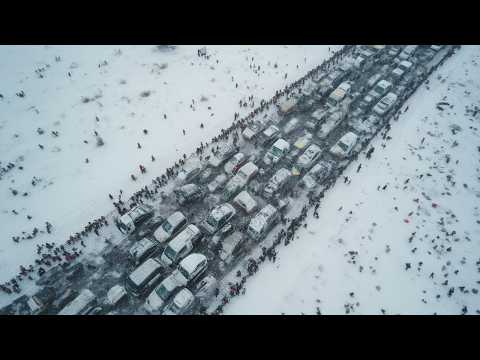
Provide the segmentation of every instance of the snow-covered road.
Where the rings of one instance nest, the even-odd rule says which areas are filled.
[[[225,308],[225,314],[343,314],[347,313],[362,314],[458,314],[463,313],[474,314],[480,312],[480,200],[480,141],[479,137],[480,109],[480,46],[463,46],[461,50],[434,73],[427,84],[422,85],[403,107],[405,111],[387,135],[393,138],[388,140],[378,136],[371,144],[376,149],[369,161],[362,154],[343,175],[352,180],[348,185],[342,177],[323,199],[317,220],[310,215],[307,226],[296,233],[296,240],[285,247],[281,246],[275,263],[264,262],[255,276],[248,280],[245,294],[234,298]]]

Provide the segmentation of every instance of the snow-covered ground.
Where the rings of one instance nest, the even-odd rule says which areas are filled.
[[[296,240],[285,247],[281,246],[275,263],[265,261],[255,275],[247,281],[245,294],[234,298],[225,308],[225,314],[343,314],[347,313],[362,314],[441,314],[480,313],[480,172],[479,168],[480,152],[479,126],[480,118],[480,46],[463,46],[461,50],[434,73],[427,84],[422,85],[403,107],[404,111],[387,135],[391,140],[379,136],[370,144],[376,148],[370,161],[362,154],[343,175],[352,180],[348,185],[342,177],[323,199],[317,219],[310,215],[306,227],[296,233]]]
[[[302,76],[330,55],[329,48],[337,50],[341,46],[207,46],[209,59],[197,57],[198,46],[178,46],[173,51],[152,46],[0,46],[0,170],[10,162],[17,166],[0,176],[0,222],[2,229],[0,240],[0,283],[11,279],[18,271],[19,265],[31,265],[36,255],[36,245],[47,242],[63,243],[69,235],[82,229],[87,222],[106,214],[113,208],[109,193],[116,197],[122,188],[125,198],[163,172],[185,153],[190,155],[200,143],[208,140],[233,121],[234,113],[247,114],[252,108],[240,108],[238,103],[252,95],[256,107],[261,99],[268,99],[280,88]],[[35,226],[40,230],[35,239],[12,241],[13,236],[25,236],[32,233]],[[45,233],[45,221],[53,224],[53,234]],[[98,147],[95,132],[104,140],[104,146]],[[139,164],[146,165],[147,175],[140,175]],[[137,181],[131,181],[130,174],[137,176]],[[16,96],[23,90],[25,97]],[[36,132],[39,127],[43,134]]]

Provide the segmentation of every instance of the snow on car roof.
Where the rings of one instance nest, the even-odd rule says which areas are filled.
[[[249,227],[256,231],[256,232],[260,232],[267,224],[269,220],[277,211],[275,207],[270,204],[268,204],[258,212],[255,216],[251,221],[249,225]]]
[[[382,102],[388,105],[389,105],[396,101],[398,97],[397,96],[395,93],[391,92],[390,91],[382,100]]]
[[[343,91],[348,92],[350,90],[351,86],[348,82],[344,82],[342,83],[337,87],[340,89],[345,90]]]
[[[243,174],[245,176],[249,177],[253,174],[258,171],[258,167],[252,162],[248,162],[239,169],[238,172],[239,173]]]
[[[315,155],[321,151],[321,149],[318,145],[314,144],[312,144],[307,148],[303,154],[299,157],[298,162],[300,164],[308,163]]]
[[[242,233],[238,232],[234,232],[234,233],[230,235],[223,241],[222,246],[223,250],[227,253],[231,253],[238,244],[242,241],[243,237]]]
[[[186,219],[186,218],[179,210],[168,217],[167,220],[170,224],[174,226]]]
[[[400,68],[398,67],[396,68],[391,72],[396,75],[400,76],[405,72]]]
[[[288,150],[290,146],[290,144],[285,140],[281,138],[276,141],[273,146],[281,150]]]
[[[294,146],[298,149],[302,149],[312,140],[313,136],[311,133],[307,132],[305,132],[305,134],[299,137],[294,144]]]
[[[148,238],[144,238],[138,242],[131,247],[130,250],[130,254],[134,256],[140,256],[155,245],[153,241]]]
[[[205,255],[197,253],[194,253],[189,255],[180,262],[180,267],[181,267],[190,274],[195,270],[199,263],[200,263],[206,259]]]
[[[234,199],[233,201],[243,207],[244,207],[247,212],[251,211],[252,209],[256,207],[257,203],[248,192],[244,190],[245,191],[240,192]]]
[[[283,112],[287,112],[296,105],[296,104],[298,100],[294,98],[291,98],[283,101],[278,105],[280,110]]]
[[[188,195],[194,194],[198,189],[198,185],[191,183],[192,184],[187,184],[179,188],[177,191],[185,194]]]
[[[319,109],[318,109],[311,114],[311,117],[316,118],[314,119],[320,120],[324,117],[327,112],[327,110],[321,108]]]
[[[342,136],[342,137],[339,141],[340,143],[340,141],[346,145],[350,145],[356,142],[358,137],[355,133],[351,132],[349,132]]]
[[[280,131],[277,126],[271,125],[268,128],[263,131],[263,133],[266,137],[270,137],[276,133]]]
[[[172,292],[175,288],[179,286],[179,284],[177,280],[176,279],[176,273],[172,273],[167,277],[160,283],[159,287],[162,286],[169,292]]]
[[[117,284],[110,289],[107,294],[107,299],[109,303],[113,305],[117,303],[122,297],[126,295],[126,292],[123,286]]]
[[[279,184],[277,183],[279,183],[290,176],[291,176],[291,172],[288,170],[284,168],[282,168],[278,170],[273,177],[272,176],[271,182]]]
[[[190,224],[172,240],[170,242],[168,246],[177,252],[181,249],[185,242],[192,238],[196,235],[200,233],[200,231],[197,226],[193,225],[195,224]]]
[[[194,298],[194,296],[191,292],[191,291],[186,288],[184,288],[174,297],[173,301],[178,308],[182,309],[192,302]]]
[[[235,211],[232,205],[228,203],[223,203],[213,208],[210,214],[211,217],[217,221],[218,221],[228,214],[229,214]]]
[[[399,66],[402,66],[406,68],[410,68],[413,65],[412,62],[405,60],[403,62],[402,60],[399,64]]]
[[[378,82],[377,86],[378,86],[384,89],[389,87],[392,86],[392,83],[386,80],[382,80]]]
[[[78,296],[58,313],[58,315],[69,315],[76,314],[84,308],[84,307],[95,299],[95,295],[88,289],[85,289],[81,291],[81,292]]]
[[[131,273],[129,277],[132,282],[136,285],[138,286],[153,272],[160,268],[161,266],[155,259],[151,258],[142,263],[142,264],[136,269]]]

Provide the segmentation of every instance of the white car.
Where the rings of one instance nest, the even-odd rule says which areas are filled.
[[[404,60],[399,63],[398,67],[405,72],[410,70],[411,69],[413,65],[412,62]]]
[[[377,115],[381,116],[388,112],[393,106],[399,97],[394,93],[390,92],[377,103],[373,109],[373,110]]]
[[[223,203],[214,207],[210,213],[204,221],[200,225],[204,231],[208,233],[209,235],[213,235],[221,228],[236,214],[236,210],[231,204],[227,203]]]
[[[162,225],[154,232],[154,236],[157,241],[161,243],[164,243],[172,238],[179,232],[187,225],[187,220],[185,216],[181,212],[177,211],[168,217]]]
[[[147,237],[142,239],[133,245],[129,250],[129,254],[132,259],[135,263],[137,265],[144,262],[146,259],[156,253],[160,246],[160,243],[154,239]]]
[[[335,111],[337,112],[332,113],[328,118],[320,127],[317,133],[317,136],[321,139],[322,139],[326,138],[333,129],[334,129],[342,122],[343,118],[342,113],[339,111]]]
[[[171,266],[177,263],[185,257],[191,252],[193,248],[201,238],[202,234],[198,227],[192,224],[190,224],[181,232],[173,239],[171,240],[164,250],[162,256],[161,254],[160,260],[167,266]]]
[[[372,90],[368,93],[372,98],[377,99],[383,96],[392,88],[393,84],[391,82],[384,80],[380,80]]]
[[[227,237],[222,243],[221,248],[219,252],[219,257],[223,262],[225,264],[230,264],[234,259],[238,257],[238,256],[242,250],[242,246],[245,241],[243,234],[239,232],[235,232]]]
[[[224,169],[224,171],[229,175],[235,174],[241,166],[245,164],[248,160],[246,156],[242,153],[240,152],[236,154],[225,164]]]
[[[275,164],[282,159],[289,150],[290,148],[290,144],[286,141],[283,139],[278,139],[272,146],[269,150],[265,155],[263,161],[267,166],[273,164]]]
[[[283,129],[284,134],[288,134],[292,132],[299,127],[300,123],[299,119],[295,117],[293,118],[287,122]]]
[[[201,302],[207,300],[213,295],[218,283],[215,277],[211,275],[208,275],[199,281],[195,286],[193,290],[194,293],[196,298]]]
[[[107,304],[113,306],[120,302],[127,294],[126,289],[122,286],[117,284],[110,289],[107,294],[106,301]]]
[[[253,240],[258,241],[264,238],[266,234],[276,222],[279,218],[279,214],[276,208],[268,203],[262,210],[260,210],[250,222],[247,231],[248,236]]]
[[[259,169],[253,162],[249,162],[241,167],[238,171],[236,175],[230,179],[230,180],[226,185],[223,194],[223,199],[226,201],[233,197],[247,185],[250,181],[252,179],[257,175]]]
[[[252,213],[257,207],[257,203],[248,192],[244,190],[244,191],[241,192],[234,198],[233,203],[239,207],[248,214]]]
[[[311,142],[313,138],[313,135],[309,132],[305,131],[304,134],[298,137],[293,146],[297,149],[300,150],[304,150]]]
[[[269,181],[265,187],[264,190],[264,196],[268,198],[272,197],[275,193],[279,191],[284,187],[291,177],[292,175],[290,171],[284,168],[282,168],[277,171]]]
[[[313,165],[320,157],[322,154],[322,149],[316,144],[311,144],[298,159],[292,171],[292,175],[299,175],[303,172],[309,170]]]
[[[150,313],[161,311],[168,301],[182,285],[180,283],[176,278],[176,274],[172,273],[172,274],[163,280],[150,294],[147,298],[145,303],[144,308]]]
[[[335,156],[340,158],[344,158],[348,157],[355,146],[357,142],[358,138],[358,136],[351,132],[349,132],[342,136],[342,138],[330,149],[330,153]]]
[[[228,180],[228,177],[224,173],[217,175],[214,180],[207,185],[208,190],[212,193],[219,189],[220,189],[225,185]]]
[[[328,177],[331,172],[333,168],[332,164],[327,161],[320,161],[319,163],[312,167],[302,179],[301,182],[307,189],[311,189],[320,184],[321,184],[324,179]]]
[[[172,274],[172,276],[179,285],[185,286],[199,277],[204,274],[207,269],[207,260],[206,255],[195,253],[189,255],[179,263],[178,267]]]
[[[178,292],[170,303],[168,304],[163,313],[163,315],[182,315],[188,312],[192,308],[195,301],[195,297],[190,290],[184,288]]]

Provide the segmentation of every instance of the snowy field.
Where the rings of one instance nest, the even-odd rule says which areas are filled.
[[[225,314],[434,314],[480,314],[480,172],[479,168],[480,152],[479,126],[480,116],[480,46],[463,46],[461,50],[434,73],[426,84],[422,85],[403,107],[404,112],[385,137],[379,136],[370,144],[376,148],[370,161],[362,154],[343,175],[348,177],[346,184],[343,178],[327,193],[319,209],[318,220],[310,214],[306,227],[297,232],[297,239],[286,247],[281,246],[275,263],[267,261],[261,265],[259,270],[246,284],[246,293],[234,298],[225,308]]]
[[[336,50],[339,46],[207,46],[208,59],[196,56],[199,46],[179,46],[172,50],[146,46],[0,46],[0,194],[0,222],[2,229],[0,240],[0,283],[8,280],[17,274],[20,265],[28,266],[36,258],[36,245],[48,242],[64,243],[71,234],[82,229],[87,222],[106,214],[114,208],[108,194],[117,197],[121,188],[126,198],[163,172],[185,153],[190,154],[202,141],[206,141],[231,124],[235,113],[246,114],[263,99],[268,99],[279,89],[302,76],[330,56],[329,49]],[[254,96],[248,107],[240,108],[239,101],[249,97]],[[52,234],[47,234],[45,226],[47,221],[53,225]],[[146,166],[147,174],[140,175],[139,164]],[[36,228],[40,231],[31,239],[26,238]],[[12,298],[0,297],[1,307]],[[104,146],[97,146],[98,136],[104,141]],[[11,170],[7,168],[8,163],[16,164]],[[14,242],[11,238],[19,236],[19,242]],[[130,178],[132,174],[138,178],[135,182]]]

